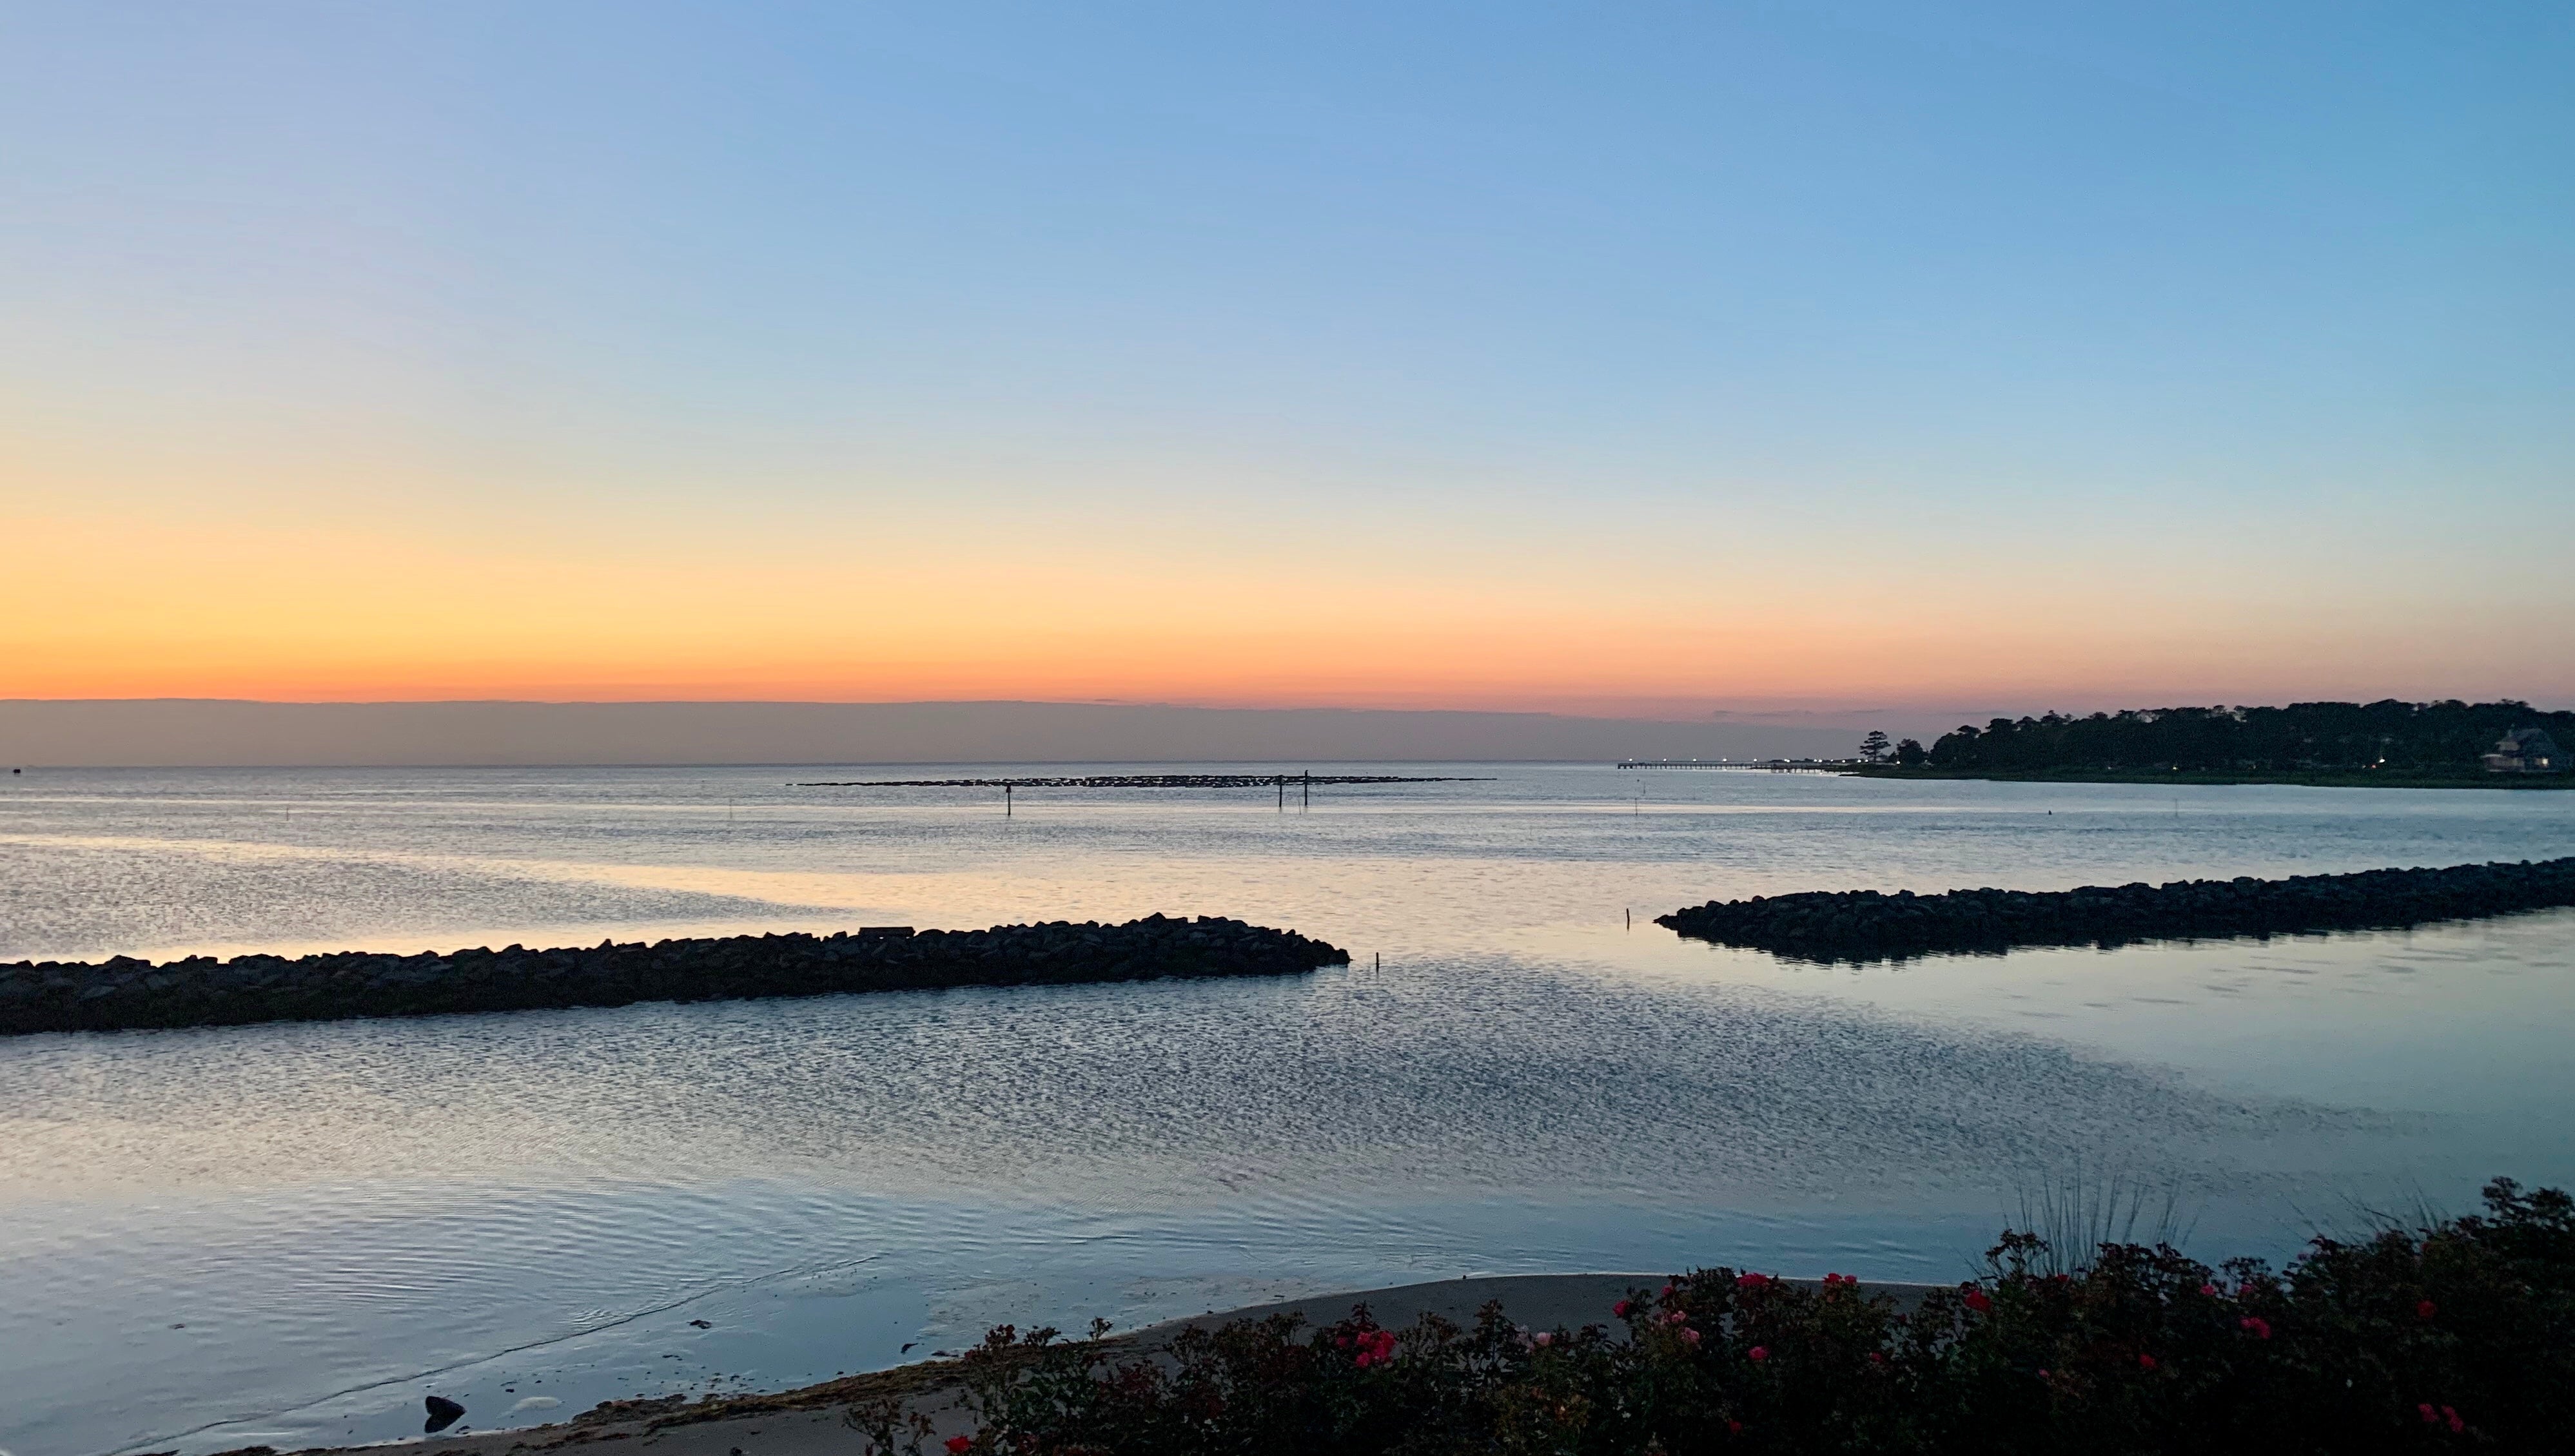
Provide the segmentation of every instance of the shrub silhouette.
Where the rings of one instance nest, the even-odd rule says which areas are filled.
[[[1290,1453],[1566,1453],[1583,1456],[1691,1456],[1695,1453],[2130,1453],[2238,1450],[2290,1453],[2568,1450],[2575,1426],[2575,1199],[2497,1179],[2484,1190],[2484,1212],[2345,1241],[2319,1237],[2283,1270],[2244,1259],[2211,1268],[2166,1245],[2104,1244],[2080,1271],[2065,1274],[2037,1235],[2004,1233],[1979,1278],[1930,1292],[1910,1308],[1834,1274],[1820,1288],[1718,1267],[1632,1293],[1583,1330],[1525,1331],[1488,1304],[1469,1330],[1430,1314],[1400,1332],[1381,1328],[1362,1305],[1333,1325],[1310,1329],[1290,1314],[1189,1332],[1161,1353],[1044,1330],[996,1329],[961,1365],[980,1428],[949,1449],[1023,1456],[1286,1456]],[[887,1451],[921,1447],[892,1406],[857,1424]]]

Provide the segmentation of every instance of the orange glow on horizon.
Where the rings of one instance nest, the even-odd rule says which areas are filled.
[[[1362,569],[1285,558],[1226,571],[1104,555],[1070,562],[1041,549],[871,557],[809,542],[571,556],[543,547],[470,547],[341,527],[53,519],[13,522],[23,566],[0,585],[0,698],[208,697],[275,701],[618,700],[879,702],[994,699],[1179,703],[1204,706],[1441,708],[1693,716],[1712,703],[2130,702],[2152,692],[2238,702],[2385,691],[2329,675],[2350,654],[2327,635],[2250,645],[2224,615],[2171,610],[2110,623],[2025,612],[1997,615],[1982,598],[1919,601],[1900,614],[1879,601],[1767,582],[1694,600],[1599,589],[1592,583],[1446,575],[1387,582]],[[2369,648],[2392,665],[2410,648],[2457,677],[2457,644],[2420,634]]]

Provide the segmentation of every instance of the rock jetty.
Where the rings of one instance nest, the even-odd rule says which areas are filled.
[[[2558,859],[2261,879],[2199,880],[2040,892],[1980,888],[1930,895],[1869,891],[1813,892],[1708,903],[1659,916],[1656,921],[1684,935],[1814,961],[1863,961],[2050,945],[2118,945],[2153,939],[2204,938],[2405,926],[2575,904],[2575,857]]]
[[[159,963],[124,957],[99,962],[0,963],[0,1034],[493,1011],[932,988],[1296,973],[1349,961],[1346,951],[1300,934],[1220,917],[1170,918],[1159,914],[1121,924],[1055,922],[963,931],[878,927],[830,934],[782,933],[530,951],[520,946],[410,955],[343,952],[302,956],[195,957]]]

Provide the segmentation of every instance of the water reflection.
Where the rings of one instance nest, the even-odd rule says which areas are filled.
[[[787,791],[782,772],[91,774],[0,795],[0,953],[359,943],[395,948],[871,919],[936,925],[1210,909],[1298,927],[1358,950],[1358,967],[1275,982],[1043,988],[11,1040],[0,1044],[0,1362],[39,1394],[0,1413],[0,1444],[21,1456],[390,1437],[412,1425],[430,1371],[485,1424],[509,1403],[817,1378],[963,1338],[993,1318],[1142,1319],[1293,1292],[1476,1270],[1665,1267],[1712,1259],[1947,1278],[2027,1181],[2083,1162],[2187,1190],[2203,1241],[2281,1249],[2354,1200],[2459,1199],[2486,1173],[2568,1179],[2570,912],[2378,935],[1931,959],[1899,967],[1799,967],[1624,925],[1621,911],[1775,888],[2065,883],[2575,853],[2575,796],[2544,794],[2046,788],[1692,775],[1627,804],[1628,779],[1596,770],[1501,769],[1503,782],[1352,791],[1300,815],[1233,794],[1027,796],[1009,821],[958,795],[821,800]]]

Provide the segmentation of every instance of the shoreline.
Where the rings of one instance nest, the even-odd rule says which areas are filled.
[[[342,1456],[360,1451],[498,1456],[620,1441],[668,1456],[849,1456],[861,1440],[843,1414],[862,1404],[896,1399],[932,1418],[936,1432],[930,1443],[973,1429],[971,1414],[961,1404],[963,1359],[955,1357],[912,1363],[780,1391],[692,1399],[685,1395],[606,1402],[569,1419],[534,1426],[474,1428],[472,1407],[452,1432],[360,1446],[302,1448],[284,1456]],[[1362,1302],[1386,1329],[1405,1329],[1427,1313],[1470,1327],[1484,1302],[1499,1301],[1507,1318],[1533,1329],[1577,1329],[1586,1324],[1616,1326],[1609,1305],[1636,1289],[1649,1290],[1672,1276],[1662,1273],[1579,1273],[1573,1274],[1478,1276],[1319,1294],[1182,1317],[1107,1336],[1103,1345],[1121,1355],[1147,1355],[1166,1347],[1185,1330],[1294,1313],[1308,1326],[1328,1325]],[[1891,1296],[1908,1310],[1934,1285],[1864,1281],[1861,1294]],[[281,1456],[274,1448],[253,1445],[216,1456]],[[1789,1279],[1783,1283],[1821,1288],[1821,1280]]]
[[[2233,773],[2060,768],[2015,770],[1914,768],[1884,765],[1829,769],[1844,776],[1895,781],[1937,780],[2077,784],[2140,784],[2210,786],[2289,786],[2433,789],[2575,789],[2575,775],[2551,773],[2480,773],[2451,776],[2387,774],[2361,770]]]

